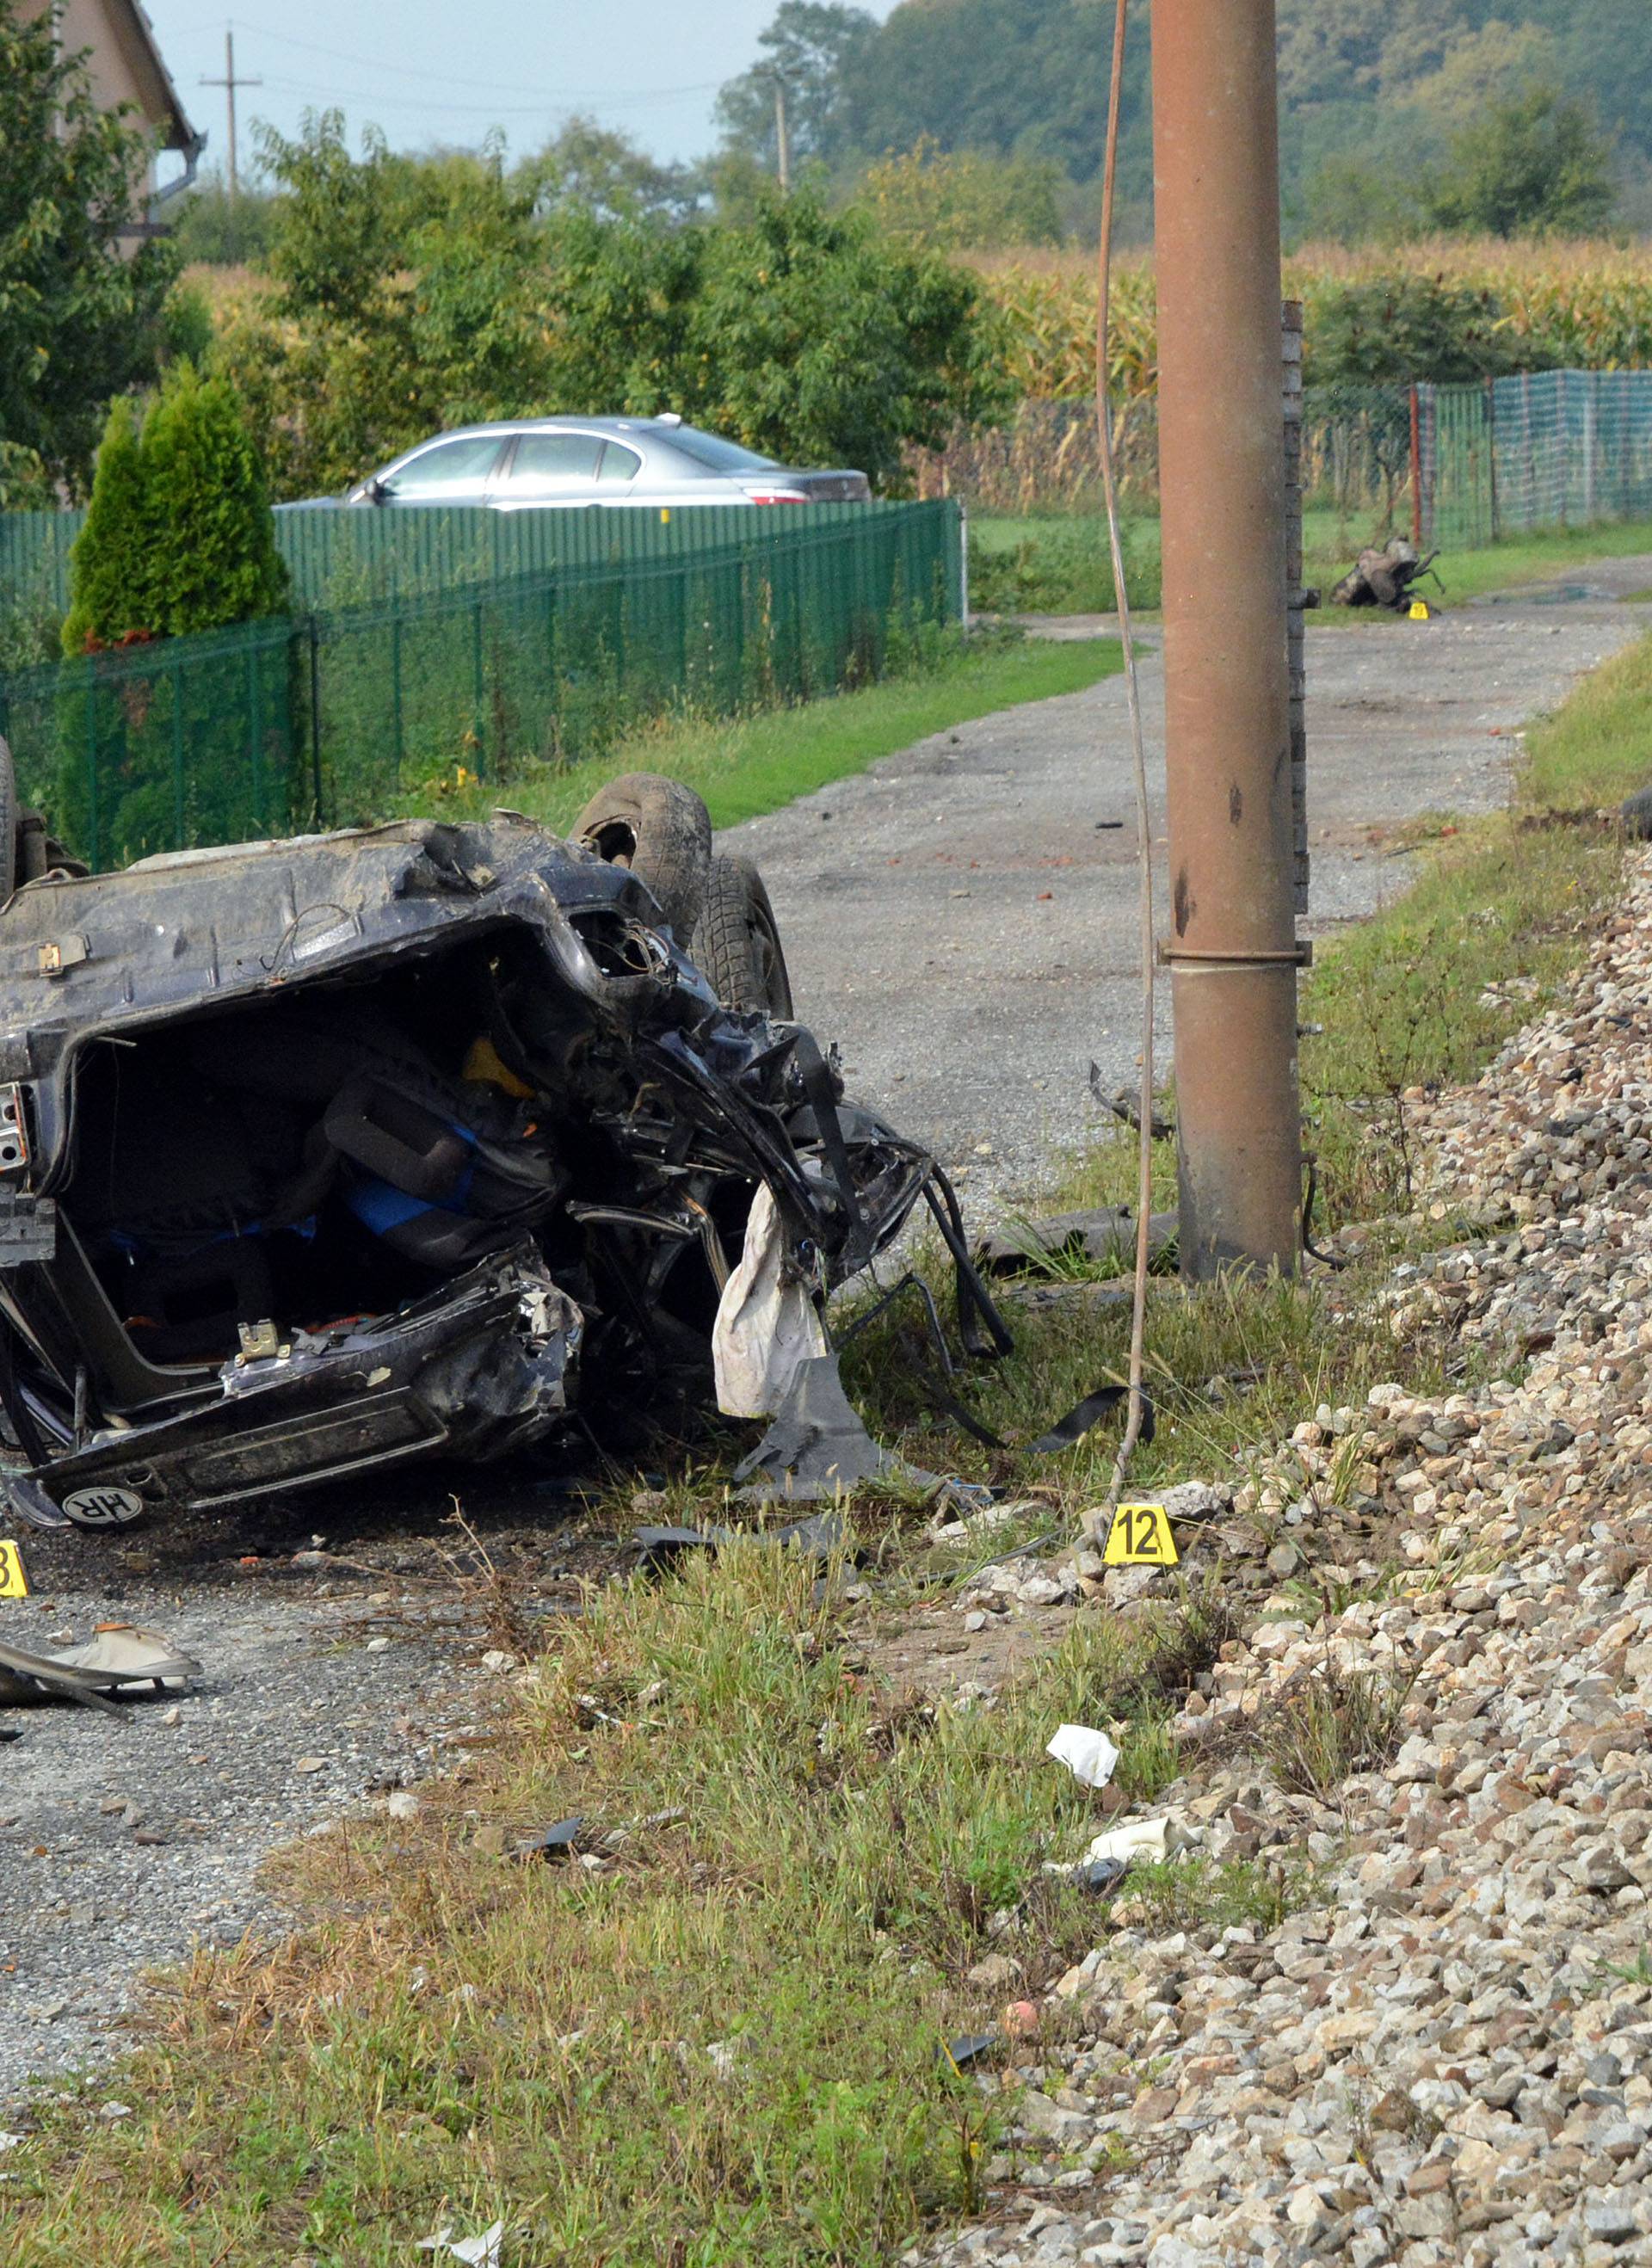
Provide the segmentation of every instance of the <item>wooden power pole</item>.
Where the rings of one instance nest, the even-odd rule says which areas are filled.
[[[210,87],[223,87],[226,92],[227,124],[227,178],[229,196],[233,202],[238,195],[238,155],[236,95],[238,87],[254,87],[262,85],[262,78],[236,77],[232,28],[225,28],[225,72],[222,78],[202,78],[200,85]]]

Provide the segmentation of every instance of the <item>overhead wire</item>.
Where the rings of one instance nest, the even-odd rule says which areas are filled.
[[[1146,1305],[1150,1248],[1154,1056],[1155,955],[1151,824],[1141,706],[1118,502],[1110,372],[1111,272],[1117,161],[1129,0],[1116,0],[1101,222],[1095,377],[1095,407],[1110,552],[1120,630],[1132,746],[1139,865],[1139,905],[1141,962],[1142,1033],[1139,1122],[1137,1214],[1126,1420],[1116,1456],[1103,1510],[1109,1520],[1120,1500],[1132,1455],[1143,1435],[1149,1411],[1144,1387]]]

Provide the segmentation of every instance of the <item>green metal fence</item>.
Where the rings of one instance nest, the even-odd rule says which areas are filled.
[[[571,568],[606,567],[682,556],[751,541],[753,507],[703,505],[506,512],[439,505],[382,507],[309,504],[281,507],[275,514],[277,545],[289,568],[295,608],[323,609]],[[70,555],[85,512],[0,513],[0,597],[68,612]],[[811,532],[901,512],[903,505],[876,502],[775,507],[788,530]]]
[[[458,768],[501,785],[597,752],[623,723],[683,703],[715,714],[805,698],[877,676],[901,624],[955,620],[962,607],[959,508],[940,502],[800,514],[733,513],[744,540],[555,568],[129,648],[0,677],[0,731],[11,741],[24,799],[45,809],[67,843],[99,868],[159,850],[372,820]]]
[[[1455,549],[1481,545],[1516,534],[1652,516],[1652,371],[1563,371],[1516,375],[1471,387],[1417,388],[1419,481],[1423,534],[1429,543]]]

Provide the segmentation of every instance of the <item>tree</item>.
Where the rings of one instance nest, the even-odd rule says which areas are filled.
[[[100,449],[88,515],[71,556],[71,607],[63,628],[63,648],[70,656],[134,640],[187,634],[275,615],[286,601],[287,573],[276,546],[264,472],[232,387],[222,377],[203,379],[187,362],[174,365],[141,425],[134,401],[122,396],[112,405]]]
[[[140,446],[137,409],[131,397],[121,396],[111,406],[97,458],[88,512],[71,555],[72,599],[62,631],[63,652],[69,656],[154,635],[155,612],[151,585],[151,526]]]
[[[1065,183],[1060,168],[1048,159],[1002,157],[975,151],[943,151],[931,136],[923,136],[910,152],[889,155],[868,167],[857,190],[886,234],[926,249],[941,251],[1058,243],[1063,236],[1060,193]]]
[[[715,109],[729,148],[753,157],[770,172],[777,167],[776,77],[784,77],[790,151],[794,163],[817,157],[830,160],[841,155],[852,136],[848,89],[855,70],[879,38],[877,20],[864,9],[815,0],[783,0],[771,24],[757,39],[764,58],[721,89]]]
[[[899,488],[905,446],[936,446],[954,423],[994,414],[1007,406],[978,282],[942,259],[894,248],[858,212],[832,215],[808,192],[770,199],[751,226],[706,231],[704,279],[690,312],[684,380],[704,422],[768,453],[793,462],[858,466],[884,489]]]
[[[187,361],[173,366],[144,424],[140,456],[151,550],[148,575],[152,629],[166,636],[183,635],[277,615],[285,604],[288,578],[277,547],[265,474],[233,387],[223,375],[203,379]]]
[[[232,197],[222,173],[205,174],[176,206],[173,240],[181,262],[237,267],[264,259],[273,237],[273,197],[265,188],[242,180]]]
[[[1428,199],[1433,217],[1442,228],[1485,231],[1503,237],[1545,231],[1582,232],[1604,222],[1614,202],[1610,152],[1583,103],[1565,99],[1554,86],[1539,85],[1500,106],[1459,133],[1453,141],[1448,169],[1433,184]]]
[[[1350,283],[1324,282],[1309,292],[1306,310],[1306,379],[1316,387],[1339,385],[1393,387],[1421,381],[1457,385],[1518,370],[1545,367],[1553,357],[1538,340],[1515,337],[1505,327],[1501,305],[1493,294],[1427,276],[1402,272]]]
[[[87,481],[106,407],[114,395],[153,379],[163,351],[162,310],[178,263],[170,247],[150,241],[129,256],[121,232],[142,215],[140,188],[151,155],[146,136],[93,99],[83,53],[61,48],[62,8],[24,17],[14,0],[0,0],[0,504],[39,494],[43,485],[60,482],[79,494]]]
[[[588,116],[574,115],[541,151],[523,160],[516,170],[515,183],[528,194],[535,212],[549,217],[569,208],[578,208],[602,220],[658,218],[681,222],[692,217],[701,203],[704,182],[696,168],[656,164],[629,136],[602,127]]]

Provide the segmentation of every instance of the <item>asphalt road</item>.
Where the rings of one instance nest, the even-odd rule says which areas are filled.
[[[1095,1119],[1086,1086],[1092,1058],[1113,1090],[1136,1081],[1139,1032],[1134,828],[1124,682],[1115,678],[1085,692],[1001,713],[939,734],[728,836],[727,844],[761,865],[781,924],[799,1015],[842,1045],[852,1089],[959,1170],[970,1211],[1034,1197],[1054,1154]],[[1633,638],[1652,614],[1616,596],[1652,584],[1652,557],[1591,564],[1586,598],[1476,603],[1420,624],[1388,618],[1309,633],[1311,893],[1305,933],[1318,939],[1370,912],[1405,886],[1407,861],[1384,851],[1394,828],[1424,813],[1484,811],[1506,798],[1517,727],[1555,705],[1577,677]],[[1162,672],[1155,650],[1141,668],[1157,837],[1162,838]],[[1158,1049],[1168,1069],[1170,1035],[1167,985],[1162,988]]]

